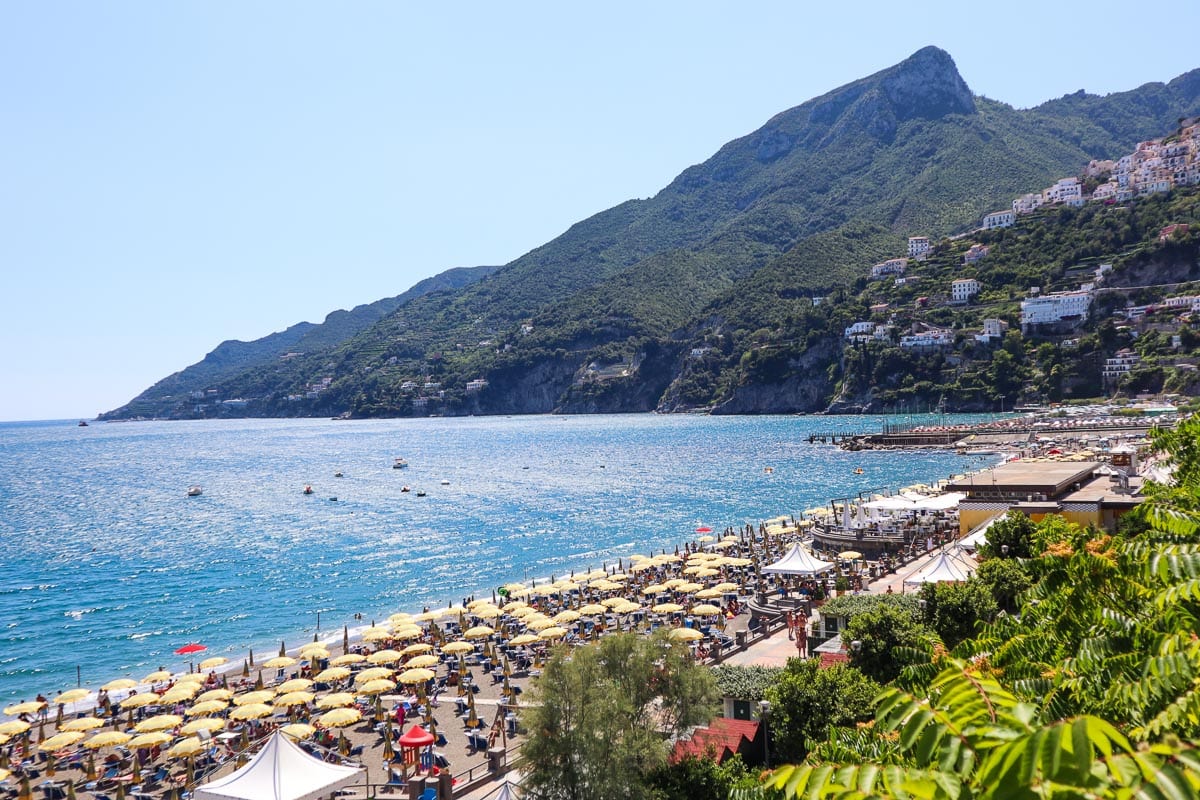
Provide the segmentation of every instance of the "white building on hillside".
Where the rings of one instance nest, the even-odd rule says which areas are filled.
[[[1039,193],[1031,193],[1020,196],[1013,201],[1013,210],[1014,214],[1024,214],[1033,212],[1043,205],[1043,196]]]
[[[955,303],[966,303],[972,297],[980,291],[980,283],[975,279],[957,279],[952,282],[951,289],[951,300]]]
[[[954,337],[953,330],[934,328],[917,333],[908,334],[901,337],[900,346],[907,349],[915,349],[949,347],[953,345]]]
[[[987,230],[1010,227],[1015,223],[1015,212],[1012,210],[1004,210],[990,213],[983,217],[982,225],[983,229]]]
[[[887,260],[873,266],[871,274],[873,278],[878,278],[890,274],[903,275],[908,263],[908,258],[901,257]]]
[[[1113,357],[1106,359],[1102,372],[1102,376],[1105,381],[1114,381],[1126,374],[1140,362],[1140,357],[1132,350],[1126,348],[1118,351]]]
[[[981,333],[975,336],[976,341],[984,344],[988,344],[994,341],[1002,339],[1008,329],[1008,323],[1002,320],[993,318],[988,318],[983,321],[983,328]]]
[[[1057,292],[1045,295],[1027,298],[1021,301],[1021,326],[1049,324],[1065,321],[1082,320],[1087,318],[1094,293],[1088,288],[1074,291]]]
[[[908,257],[918,260],[922,260],[927,257],[931,249],[931,243],[929,238],[924,236],[917,236],[908,238]]]
[[[1069,177],[1061,179],[1043,191],[1043,199],[1045,203],[1054,204],[1083,205],[1082,186],[1077,177]]]

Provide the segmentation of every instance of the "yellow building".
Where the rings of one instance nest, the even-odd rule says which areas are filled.
[[[965,493],[967,497],[959,503],[960,533],[966,534],[993,517],[1015,510],[1025,514],[1036,522],[1050,514],[1060,515],[1070,522],[1112,531],[1119,517],[1138,505],[1144,499],[1140,494],[1142,479],[1136,476],[1130,478],[1100,462],[1044,462],[1014,461],[969,476],[948,486],[947,490]]]

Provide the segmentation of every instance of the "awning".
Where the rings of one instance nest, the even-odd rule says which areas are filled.
[[[365,773],[364,768],[330,764],[308,754],[280,732],[276,732],[267,743],[246,765],[227,776],[197,787],[194,793],[194,800],[310,800],[331,794],[338,789],[362,781]]]
[[[833,564],[819,560],[797,542],[786,555],[777,562],[762,568],[762,572],[808,576],[814,576],[833,569]]]

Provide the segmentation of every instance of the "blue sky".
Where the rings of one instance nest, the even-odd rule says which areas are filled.
[[[1107,2],[1004,3],[991,6],[950,3],[670,2],[409,4],[398,2],[147,2],[6,3],[0,6],[0,258],[5,278],[0,298],[0,420],[89,417],[122,404],[159,378],[196,361],[224,339],[254,339],[302,320],[320,321],[328,312],[400,293],[418,280],[450,267],[505,263],[562,232],[574,222],[627,199],[653,195],[679,173],[788,107],[902,60],[930,43],[949,51],[973,91],[1023,108],[1082,88],[1095,93],[1121,91],[1200,67],[1200,56],[1186,46],[1112,47],[1132,6]],[[1176,3],[1163,36],[1200,27],[1200,3]]]

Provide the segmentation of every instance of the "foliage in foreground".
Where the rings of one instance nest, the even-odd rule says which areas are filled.
[[[1121,527],[1131,538],[1113,537],[1051,519],[1028,531],[1011,524],[1008,554],[1029,552],[1018,562],[1034,585],[1019,595],[1019,615],[1002,614],[948,654],[942,645],[907,648],[926,660],[911,661],[898,682],[879,695],[872,727],[836,731],[810,751],[807,761],[779,768],[759,787],[734,791],[734,798],[926,798],[933,800],[968,798],[1200,798],[1200,754],[1194,741],[1200,736],[1200,501],[1200,419],[1193,418],[1153,437],[1156,450],[1176,470],[1173,487],[1152,486],[1135,522]],[[990,577],[1009,594],[1021,584],[1012,566],[1003,567]]]
[[[530,800],[600,800],[649,796],[649,776],[667,765],[668,738],[711,719],[717,694],[710,670],[694,663],[686,645],[670,642],[663,633],[648,637],[629,634],[605,636],[593,645],[579,648],[558,647],[529,694],[529,704],[522,707],[523,722],[531,734],[522,748],[519,768],[527,774],[522,783],[522,795]]]

